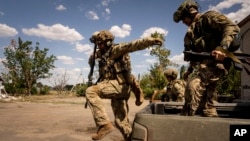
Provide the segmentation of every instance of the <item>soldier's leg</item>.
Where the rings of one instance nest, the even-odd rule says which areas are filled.
[[[86,91],[86,97],[88,101],[88,104],[91,110],[96,124],[99,128],[96,134],[95,133],[92,137],[93,140],[99,140],[103,138],[103,137],[109,133],[114,130],[114,128],[110,121],[108,116],[106,112],[104,106],[103,108],[103,103],[99,95],[103,92],[100,91],[104,89],[98,85],[94,85],[92,86],[87,88]]]
[[[209,84],[207,87],[206,94],[206,99],[205,97],[203,104],[204,102],[203,111],[203,116],[210,117],[216,117],[218,116],[216,108],[214,105],[217,101],[216,102],[217,97],[216,84],[218,83],[211,83],[213,84]]]
[[[112,99],[112,101],[111,103],[114,114],[115,120],[115,124],[118,129],[119,129],[123,136],[125,141],[130,141],[132,130],[132,128],[129,122],[128,114],[129,110],[129,109],[128,105],[127,100],[121,99]]]
[[[204,104],[202,108],[203,112],[203,116],[213,117],[217,117],[218,116],[216,108],[214,105],[217,101],[217,92],[216,88],[219,80],[222,76],[226,74],[227,72],[224,67],[223,64],[216,64],[216,66],[215,67],[211,67],[205,71],[208,71],[205,73],[203,73],[207,76],[205,80],[206,82],[207,80],[206,93],[204,100]]]
[[[187,84],[185,91],[185,101],[182,113],[182,115],[187,115],[191,116],[195,115],[196,112],[199,106],[201,99],[203,95],[204,91],[205,90],[200,78],[198,77],[194,77],[196,78],[191,79]]]
[[[110,123],[108,115],[107,116],[106,111],[103,105],[103,102],[98,94],[99,92],[100,94],[100,89],[98,85],[94,85],[92,86],[87,88],[86,91],[85,96],[86,94],[86,98],[88,101],[89,106],[93,114],[94,119],[97,125],[99,126],[104,125]]]

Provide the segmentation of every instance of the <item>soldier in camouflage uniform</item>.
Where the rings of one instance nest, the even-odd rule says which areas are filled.
[[[153,102],[155,97],[160,93],[162,92],[164,93],[161,98],[161,100],[162,102],[169,101],[184,102],[184,95],[186,83],[184,80],[178,79],[177,80],[178,72],[176,69],[172,68],[168,68],[164,73],[164,74],[168,81],[168,83],[167,87],[162,90],[156,91],[154,93],[151,98],[152,103]]]
[[[227,73],[227,69],[226,68],[223,61],[228,57],[223,51],[224,50],[232,52],[232,46],[233,48],[232,42],[239,32],[240,31],[239,27],[228,18],[222,14],[214,11],[209,11],[203,14],[199,13],[198,8],[198,3],[192,0],[187,0],[182,3],[173,16],[174,21],[177,22],[181,21],[188,26],[188,29],[184,39],[184,44],[185,48],[184,51],[203,52],[207,52],[211,53],[211,59],[206,58],[194,57],[188,54],[184,54],[184,61],[190,61],[190,66],[185,74],[186,79],[191,72],[192,72],[194,67],[196,67],[197,72],[195,72],[193,77],[188,81],[185,93],[185,103],[183,109],[183,115],[194,116],[192,115],[198,114],[209,117],[217,117],[218,115],[216,109],[214,105],[216,103],[217,95],[216,88],[219,78]]]
[[[167,100],[161,100],[164,101],[169,101],[184,102],[185,98],[184,100],[184,95],[186,83],[184,80],[178,79],[177,80],[178,72],[176,69],[170,68],[168,69],[164,72],[164,74],[167,79],[169,83],[167,86],[166,94],[164,95],[163,95],[162,99],[164,99],[164,96],[166,96]]]
[[[144,49],[151,46],[156,45],[162,45],[162,40],[155,38],[150,37],[136,40],[131,42],[125,43],[115,44],[113,43],[114,37],[111,32],[106,30],[102,30],[102,31],[94,33],[90,40],[97,45],[98,45],[98,49],[95,56],[91,55],[89,62],[97,60],[99,65],[99,74],[100,78],[98,83],[87,88],[86,91],[86,96],[89,106],[92,111],[94,119],[96,124],[99,128],[96,134],[95,133],[92,137],[93,140],[99,140],[112,131],[114,128],[104,108],[101,98],[111,99],[111,104],[113,111],[115,120],[115,124],[122,134],[125,140],[125,141],[129,141],[131,136],[132,130],[128,117],[128,111],[129,111],[127,102],[130,96],[130,91],[134,92],[136,96],[136,105],[140,105],[142,102],[141,95],[137,93],[140,92],[139,84],[131,73],[131,69],[130,58],[129,53]]]

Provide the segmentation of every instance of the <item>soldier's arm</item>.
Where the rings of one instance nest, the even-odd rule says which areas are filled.
[[[220,13],[216,12],[215,14],[210,15],[209,19],[206,20],[211,27],[215,29],[220,29],[222,32],[222,40],[220,44],[221,47],[229,47],[235,35],[236,36],[240,31],[240,27],[239,29],[238,25],[233,22],[227,17],[224,15]]]
[[[155,45],[162,45],[162,40],[158,38],[146,37],[148,38],[138,39],[131,42],[123,43],[122,43],[115,45],[112,47],[112,51],[111,58],[114,59],[119,57],[124,54],[137,51],[140,50],[142,50],[148,47]]]

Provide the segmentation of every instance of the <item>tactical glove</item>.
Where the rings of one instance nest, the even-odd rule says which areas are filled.
[[[163,42],[162,39],[158,38],[148,37],[148,41],[150,41],[153,45],[157,45],[162,46]]]

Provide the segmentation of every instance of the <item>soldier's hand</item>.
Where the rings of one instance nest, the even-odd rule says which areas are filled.
[[[163,42],[162,39],[158,38],[149,37],[148,39],[153,45],[157,45],[162,46]]]
[[[154,43],[154,45],[157,45],[162,46],[163,42],[160,38],[155,38]]]
[[[213,50],[211,53],[211,55],[215,57],[215,60],[220,61],[222,62],[226,57],[225,53],[222,52],[217,50]]]

